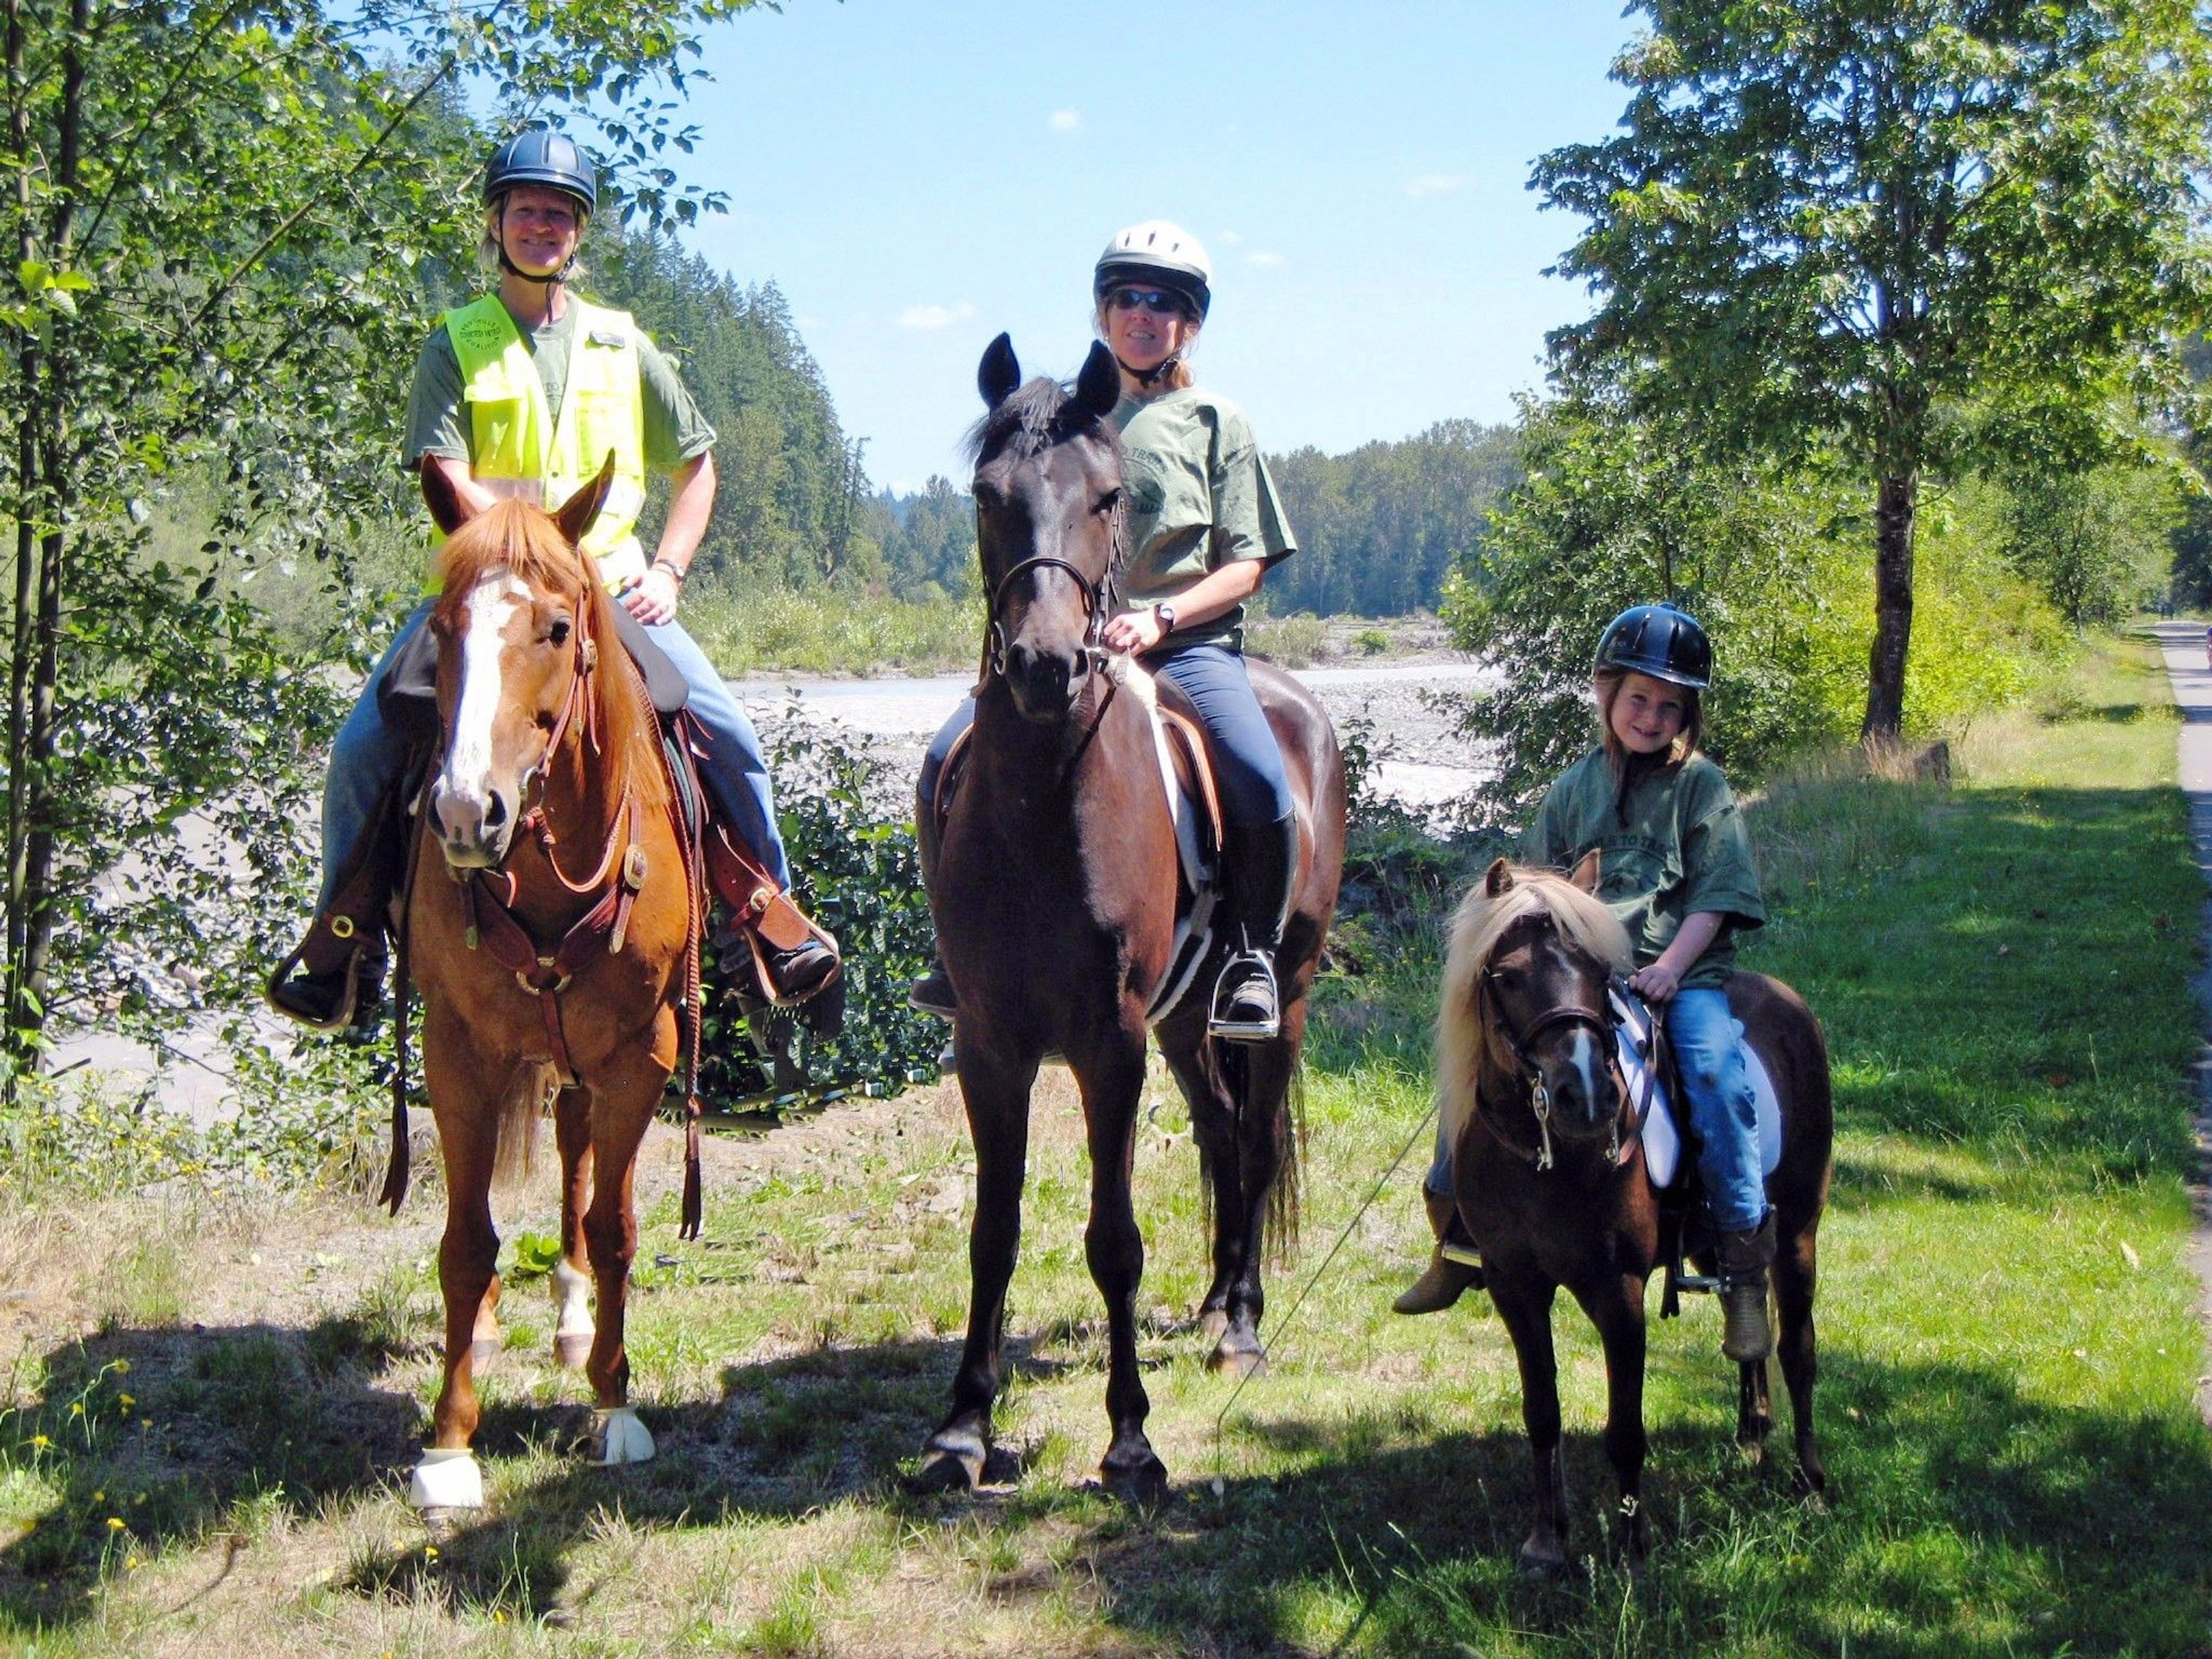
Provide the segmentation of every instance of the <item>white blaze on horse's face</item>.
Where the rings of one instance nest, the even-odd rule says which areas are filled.
[[[487,574],[465,599],[457,643],[460,652],[459,693],[444,764],[432,792],[432,821],[449,864],[458,867],[490,867],[502,860],[518,814],[519,797],[526,776],[516,754],[516,720],[501,718],[509,702],[505,662],[510,647],[529,634],[539,597],[503,566]]]
[[[1565,1133],[1594,1133],[1609,1121],[1616,1108],[1608,1054],[1598,1030],[1588,1023],[1564,1026],[1556,1046],[1545,1058],[1546,1080],[1555,1101],[1579,1112],[1588,1121],[1560,1125]],[[1554,933],[1546,939],[1541,948],[1551,959],[1551,971],[1568,982],[1587,972],[1588,963]],[[1595,1006],[1604,1009],[1604,990],[1601,982],[1595,990]]]

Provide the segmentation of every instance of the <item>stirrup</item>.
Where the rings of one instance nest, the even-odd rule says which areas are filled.
[[[1231,954],[1218,975],[1209,1005],[1207,1036],[1231,1042],[1261,1042],[1274,1040],[1280,1035],[1279,992],[1269,953],[1249,948]],[[1276,1012],[1265,1021],[1239,1020],[1225,1018],[1222,1012],[1225,992],[1231,988],[1233,980],[1242,983],[1241,969],[1256,969],[1255,977],[1265,982]]]

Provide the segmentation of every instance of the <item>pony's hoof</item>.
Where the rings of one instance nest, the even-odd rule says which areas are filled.
[[[653,1437],[630,1407],[599,1410],[594,1439],[596,1454],[593,1462],[604,1467],[649,1462],[656,1453]]]
[[[925,1443],[923,1461],[914,1480],[916,1490],[927,1492],[973,1491],[982,1484],[989,1454],[988,1445],[979,1437],[956,1431],[939,1431]]]
[[[1568,1564],[1565,1549],[1558,1540],[1533,1535],[1521,1546],[1518,1556],[1518,1567],[1522,1577],[1534,1580],[1549,1579],[1564,1572]]]
[[[502,1345],[497,1337],[476,1338],[471,1345],[470,1359],[472,1376],[481,1376],[494,1365],[501,1354]]]
[[[1101,1466],[1102,1482],[1106,1491],[1124,1503],[1136,1507],[1154,1508],[1165,1501],[1169,1494],[1169,1475],[1164,1463],[1148,1449],[1140,1455],[1118,1463],[1111,1455]]]
[[[580,1370],[586,1364],[594,1340],[593,1333],[586,1332],[582,1334],[556,1333],[554,1339],[554,1350],[556,1364],[562,1369]]]
[[[1217,1374],[1246,1377],[1266,1376],[1269,1368],[1265,1349],[1255,1342],[1235,1343],[1224,1341],[1215,1347],[1208,1359],[1209,1368]]]
[[[1739,1438],[1736,1447],[1739,1460],[1746,1468],[1756,1468],[1764,1462],[1765,1444],[1763,1437]]]
[[[1207,1308],[1201,1310],[1196,1327],[1197,1334],[1206,1341],[1217,1343],[1228,1329],[1229,1322],[1225,1310],[1221,1308]]]
[[[480,1508],[484,1502],[481,1470],[469,1449],[426,1449],[410,1476],[408,1503],[424,1515],[427,1524],[433,1515],[439,1516],[441,1523],[448,1524],[449,1511]]]

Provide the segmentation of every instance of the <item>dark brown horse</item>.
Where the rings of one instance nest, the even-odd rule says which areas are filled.
[[[423,998],[423,1071],[445,1167],[448,1215],[438,1260],[446,1311],[445,1381],[434,1413],[434,1443],[414,1474],[412,1501],[432,1512],[481,1504],[481,1483],[469,1446],[479,1417],[473,1367],[497,1349],[498,1248],[488,1195],[495,1168],[526,1147],[538,1112],[552,1099],[562,1170],[562,1259],[554,1272],[558,1358],[585,1365],[597,1398],[599,1461],[617,1464],[650,1458],[653,1441],[628,1405],[623,1315],[627,1277],[637,1240],[630,1197],[635,1158],[675,1066],[700,896],[670,811],[653,708],[622,644],[594,562],[575,548],[611,476],[605,473],[551,518],[525,502],[501,501],[455,532],[441,556],[444,590],[433,614],[443,761],[425,799],[405,939],[412,980]],[[395,1151],[392,1200],[404,1192],[404,1146]]]
[[[1111,1437],[1101,1473],[1112,1489],[1144,1499],[1164,1491],[1166,1472],[1144,1433],[1148,1401],[1139,1375],[1135,1307],[1144,1255],[1131,1193],[1134,1126],[1145,1075],[1148,1014],[1169,974],[1177,917],[1177,855],[1143,675],[1096,647],[1118,580],[1122,515],[1118,439],[1106,419],[1119,397],[1117,369],[1104,347],[1095,347],[1071,395],[1048,380],[1025,385],[1004,335],[984,354],[978,382],[990,411],[976,432],[974,489],[991,641],[963,780],[928,865],[932,908],[958,1003],[954,1050],[978,1160],[969,1326],[948,1415],[925,1444],[924,1482],[961,1486],[981,1479],[1000,1379],[1005,1299],[1018,1252],[1030,1088],[1046,1052],[1064,1054],[1081,1091],[1092,1175],[1087,1261],[1108,1307]],[[1252,1045],[1208,1040],[1206,998],[1217,963],[1200,967],[1197,993],[1158,1025],[1162,1048],[1190,1106],[1215,1225],[1213,1280],[1200,1310],[1217,1366],[1248,1370],[1261,1364],[1262,1229],[1290,1221],[1297,1141],[1289,1097],[1313,977],[1340,884],[1346,799],[1341,762],[1326,714],[1288,676],[1255,663],[1250,678],[1282,750],[1298,808],[1302,854],[1292,910],[1276,958],[1283,1009],[1279,1038]]]
[[[1458,1212],[1480,1252],[1487,1288],[1516,1349],[1537,1491],[1536,1518],[1520,1553],[1525,1567],[1543,1571],[1565,1564],[1568,1518],[1551,1311],[1556,1289],[1565,1285],[1598,1328],[1606,1356],[1609,1405],[1602,1443],[1620,1487],[1616,1538],[1625,1561],[1639,1566],[1650,1543],[1640,1487],[1647,1443],[1643,1420],[1646,1283],[1661,1251],[1661,1217],[1612,1048],[1608,977],[1628,970],[1628,940],[1607,908],[1595,898],[1598,865],[1595,853],[1568,878],[1496,862],[1453,922],[1437,1036],[1438,1103],[1452,1146]],[[1814,1490],[1826,1485],[1814,1429],[1815,1241],[1830,1181],[1832,1115],[1826,1043],[1818,1022],[1792,989],[1765,975],[1739,971],[1728,982],[1730,1007],[1772,1080],[1782,1115],[1782,1157],[1765,1182],[1779,1243],[1771,1278],[1780,1318],[1780,1358],[1790,1396],[1799,1470]],[[1755,1452],[1772,1426],[1765,1361],[1740,1367],[1738,1443]]]

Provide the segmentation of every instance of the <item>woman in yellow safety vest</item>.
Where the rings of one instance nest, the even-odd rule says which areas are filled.
[[[714,811],[781,887],[790,878],[758,737],[720,676],[675,618],[688,567],[707,528],[717,486],[711,453],[715,438],[670,363],[627,313],[599,307],[568,291],[565,283],[598,195],[595,169],[581,149],[559,131],[531,128],[508,139],[494,152],[484,174],[485,246],[501,270],[498,290],[447,313],[433,331],[416,364],[404,458],[437,521],[455,526],[503,497],[522,496],[551,510],[615,457],[615,487],[584,541],[618,599],[683,675],[709,742],[699,765]],[[404,764],[408,741],[386,722],[376,693],[402,648],[428,618],[426,598],[379,664],[335,741],[324,807],[324,883],[313,925],[270,996],[280,1011],[321,1029],[373,1030],[384,971],[383,921],[393,875],[370,832]],[[816,936],[792,947],[763,953],[776,1000],[798,1000],[826,986],[840,967],[832,946]],[[659,543],[649,562],[635,532],[651,471],[669,475],[672,493]]]

